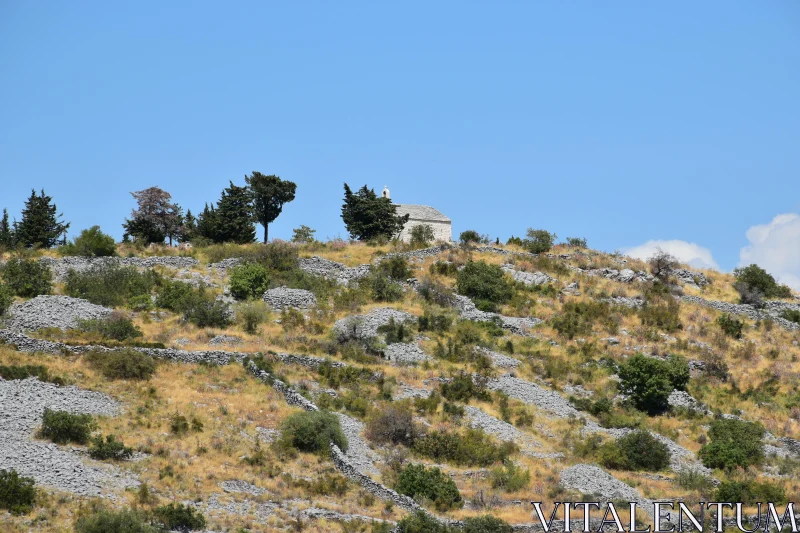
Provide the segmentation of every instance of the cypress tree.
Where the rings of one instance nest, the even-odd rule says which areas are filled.
[[[188,209],[183,219],[183,220],[179,237],[179,242],[184,243],[190,242],[194,238],[197,236],[197,219],[193,215],[190,209]]]
[[[342,217],[348,232],[352,238],[367,241],[379,237],[390,239],[399,234],[409,217],[408,213],[402,216],[396,214],[396,206],[389,198],[379,197],[365,185],[354,194],[345,182],[344,187],[344,203],[342,207]]]
[[[206,203],[203,210],[200,214],[197,220],[196,234],[213,242],[218,242],[218,219],[215,207]]]
[[[0,247],[11,248],[14,244],[14,234],[11,226],[9,220],[7,209],[3,209],[3,216],[1,221],[0,219]]]
[[[240,244],[252,243],[255,239],[255,228],[252,207],[251,194],[247,187],[241,187],[234,185],[231,180],[229,187],[223,191],[216,210],[217,218],[217,242],[234,242]]]
[[[14,232],[16,241],[26,247],[39,246],[45,248],[51,248],[60,242],[65,243],[65,235],[70,225],[57,220],[64,215],[59,213],[56,206],[52,201],[52,197],[46,195],[43,189],[39,196],[33,189],[30,198],[25,202],[25,206],[22,212],[22,221],[15,224]]]

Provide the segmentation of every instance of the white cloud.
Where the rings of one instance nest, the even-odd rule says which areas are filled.
[[[800,291],[800,214],[792,213],[778,215],[768,224],[752,226],[746,233],[749,244],[740,249],[740,265],[744,266],[754,263],[759,265],[773,275],[779,282],[784,283],[795,289]]]
[[[651,240],[643,244],[623,250],[624,254],[637,259],[646,260],[653,256],[658,249],[662,250],[676,257],[680,262],[688,264],[696,268],[711,269],[719,270],[719,267],[714,259],[710,250],[696,244],[680,240]]]

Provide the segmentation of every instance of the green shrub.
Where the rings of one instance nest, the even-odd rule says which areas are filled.
[[[134,296],[149,295],[160,279],[157,273],[151,270],[140,272],[134,266],[122,266],[112,263],[95,265],[84,271],[69,270],[67,274],[65,284],[65,291],[67,295],[88,300],[93,303],[109,307],[122,307]]]
[[[95,426],[92,417],[87,414],[73,414],[66,411],[57,411],[46,408],[43,414],[42,421],[42,426],[39,432],[40,437],[48,439],[57,444],[75,443],[80,444],[86,444],[89,440],[91,433]]]
[[[530,482],[530,474],[529,470],[521,468],[511,461],[505,461],[503,465],[495,468],[489,473],[489,478],[492,488],[504,490],[506,492],[515,492],[527,487]]]
[[[21,515],[29,513],[33,508],[36,498],[36,490],[34,486],[34,481],[32,478],[19,476],[15,470],[0,470],[0,509],[5,509],[13,515]]]
[[[127,307],[134,311],[148,311],[152,309],[153,305],[153,300],[149,294],[141,294],[143,295],[133,296],[128,298]]]
[[[0,317],[7,313],[13,302],[13,298],[14,296],[9,288],[5,284],[0,282]]]
[[[787,320],[795,323],[800,324],[800,310],[787,310],[783,310],[782,317]],[[2,304],[0,301],[0,316],[2,313]],[[0,300],[3,298],[0,296]]]
[[[413,276],[413,274],[406,259],[401,256],[392,256],[381,261],[377,267],[377,272],[394,280],[399,281],[405,281]]]
[[[772,484],[768,482],[746,481],[723,481],[718,486],[715,495],[715,501],[724,502],[740,502],[746,505],[752,505],[761,502],[770,502],[776,505],[785,505],[787,502],[787,496],[784,487],[776,484]]]
[[[95,225],[88,229],[84,229],[73,241],[59,248],[59,252],[63,255],[68,256],[101,257],[113,256],[116,255],[116,248],[114,238],[102,232],[99,226]]]
[[[463,522],[462,533],[511,533],[513,530],[512,526],[500,519],[489,515],[485,515],[483,516],[466,518]]]
[[[620,378],[619,387],[620,392],[628,396],[632,404],[638,409],[653,415],[667,410],[669,406],[667,400],[671,392],[676,388],[685,389],[688,378],[688,364],[681,358],[674,357],[664,361],[637,353],[625,362],[619,365],[618,374]]]
[[[435,430],[422,437],[416,439],[412,449],[417,455],[464,466],[486,466],[504,461],[519,448],[512,442],[503,442],[499,444],[479,429],[467,429],[463,434]]]
[[[551,326],[562,336],[570,340],[579,335],[591,335],[593,325],[597,322],[602,323],[608,330],[615,331],[617,326],[611,314],[611,308],[607,303],[590,301],[582,302],[569,301],[564,304],[561,312],[550,321]]]
[[[463,507],[464,502],[453,480],[448,476],[435,467],[428,469],[423,465],[415,464],[409,464],[399,473],[395,489],[399,493],[411,497],[418,501],[423,498],[432,501],[436,509],[441,512]]]
[[[668,333],[671,333],[683,328],[680,319],[680,305],[677,300],[671,297],[664,298],[649,298],[639,311],[639,316],[643,325],[661,330]]]
[[[743,335],[743,331],[744,323],[741,321],[727,314],[722,314],[717,318],[717,323],[726,335],[735,339],[741,339]]]
[[[407,515],[397,523],[397,533],[454,533],[450,527],[442,524],[437,520],[423,511],[418,511]]]
[[[170,419],[170,431],[174,434],[179,436],[183,436],[189,432],[189,422],[187,418],[183,415],[176,413]]]
[[[728,470],[738,467],[746,468],[751,465],[757,465],[763,460],[764,454],[761,440],[765,431],[761,424],[733,419],[717,419],[712,422],[708,435],[711,441],[700,449],[699,455],[704,465],[710,468],[716,468]]]
[[[389,405],[384,409],[377,411],[375,415],[367,422],[366,435],[368,439],[378,444],[402,444],[411,447],[419,433],[413,421],[413,417],[411,411],[403,406],[395,405]]]
[[[666,445],[646,431],[638,430],[617,439],[613,442],[604,444],[599,451],[599,460],[602,465],[608,468],[624,470],[647,471],[659,471],[665,469],[670,463],[670,453]]]
[[[792,296],[791,289],[785,285],[779,285],[774,278],[762,268],[755,264],[734,269],[734,275],[737,281],[734,286],[740,294],[743,303],[759,305],[761,298],[789,298]]]
[[[453,319],[449,315],[442,313],[437,313],[430,310],[425,310],[423,315],[418,318],[418,329],[420,332],[427,331],[431,331],[439,333],[447,332],[451,327],[453,323]]]
[[[303,479],[293,480],[293,485],[298,488],[309,494],[314,495],[337,496],[341,497],[345,495],[350,487],[350,483],[347,477],[339,475],[332,475],[324,473],[310,481]]]
[[[169,531],[179,531],[183,532],[203,529],[206,525],[206,520],[202,514],[194,508],[180,504],[171,503],[167,505],[159,507],[153,510],[154,521]]]
[[[557,235],[544,230],[537,230],[529,227],[526,233],[527,238],[522,241],[523,247],[529,252],[537,254],[548,252],[553,246],[557,237]]]
[[[261,301],[254,301],[241,304],[237,309],[237,316],[242,325],[244,331],[250,334],[256,334],[258,331],[258,327],[268,319],[269,311],[265,303]]]
[[[26,379],[30,377],[35,377],[42,381],[51,381],[48,369],[42,365],[12,365],[8,366],[4,365],[0,365],[0,378],[7,380],[19,380]]]
[[[324,456],[328,456],[330,452],[330,442],[336,444],[342,451],[346,451],[348,446],[347,440],[342,430],[338,417],[330,412],[322,411],[312,411],[292,414],[281,423],[282,434],[279,442],[283,445],[291,447],[303,452],[315,453]]]
[[[708,494],[714,487],[714,481],[709,477],[695,470],[687,469],[683,469],[679,474],[676,481],[679,486],[684,489],[699,492],[703,494]],[[727,501],[738,501],[736,500],[724,500]]]
[[[7,289],[15,295],[24,298],[32,298],[39,295],[52,294],[52,275],[50,269],[42,262],[29,258],[12,258],[4,265],[0,265],[0,274]]]
[[[588,248],[587,241],[585,238],[568,237],[566,240],[567,245],[571,248]]]
[[[118,341],[122,341],[143,336],[141,330],[133,324],[130,318],[123,313],[114,311],[109,317],[100,319],[82,320],[79,321],[79,328],[87,332],[99,334],[104,339],[112,339]]]
[[[462,370],[454,376],[450,382],[441,384],[440,387],[441,396],[448,400],[467,403],[473,398],[486,401],[492,400],[489,393],[482,387],[475,383],[472,374]]]
[[[185,299],[190,298],[194,290],[191,285],[184,282],[165,280],[158,289],[155,303],[157,307],[170,310],[176,312],[181,312],[182,303]]]
[[[435,239],[435,235],[432,226],[425,224],[415,225],[411,230],[410,235],[410,244],[415,247],[428,247]]]
[[[155,372],[156,364],[152,357],[136,350],[130,349],[102,352],[98,351],[87,353],[85,357],[88,363],[94,368],[102,373],[107,379],[140,380],[149,380]]]
[[[89,454],[93,459],[102,460],[121,460],[130,459],[133,455],[133,450],[125,446],[122,441],[117,441],[113,435],[108,435],[104,440],[102,435],[97,435],[91,441],[89,450]]]
[[[459,265],[455,262],[438,260],[431,264],[429,268],[429,273],[432,275],[451,276],[456,276],[458,272]]]
[[[466,245],[472,243],[479,243],[483,240],[480,235],[477,231],[471,230],[468,230],[461,232],[459,236],[459,240],[462,244]]]
[[[388,276],[381,273],[377,273],[362,279],[361,283],[365,283],[370,289],[372,299],[379,302],[392,302],[401,300],[403,296],[402,287]]]
[[[246,263],[234,267],[230,272],[230,291],[232,296],[238,300],[255,299],[260,299],[269,288],[270,276],[266,268],[260,264],[256,263]]]
[[[401,343],[410,341],[413,337],[413,331],[406,325],[404,321],[396,322],[391,316],[388,323],[377,328],[378,333],[384,334],[386,344]]]
[[[74,527],[76,533],[160,533],[158,528],[150,525],[144,513],[136,510],[123,509],[119,511],[102,510],[91,515],[82,517],[77,520]]]
[[[185,320],[201,328],[206,328],[210,327],[223,328],[228,326],[231,321],[230,307],[226,302],[216,299],[213,294],[207,292],[205,288],[201,286],[200,288],[184,294],[176,303],[176,310],[182,314]]]
[[[512,298],[514,291],[513,287],[507,280],[504,272],[499,266],[480,261],[469,261],[458,274],[456,283],[458,292],[461,294],[477,300],[482,300],[496,304],[506,303]]]
[[[293,234],[291,240],[292,242],[304,244],[316,242],[314,235],[317,231],[305,225],[301,225],[300,227],[292,230]]]
[[[613,402],[609,399],[605,397],[601,397],[594,401],[589,398],[582,398],[570,397],[570,401],[577,409],[588,412],[595,416],[601,416],[610,413],[613,408]]]
[[[298,259],[298,251],[296,247],[289,243],[283,242],[271,242],[271,243],[249,247],[242,253],[238,255],[246,262],[253,262],[258,263],[271,272],[289,272],[297,269]]]

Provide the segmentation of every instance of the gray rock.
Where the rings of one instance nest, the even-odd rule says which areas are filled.
[[[235,345],[242,344],[243,340],[239,337],[235,336],[222,335],[218,335],[210,340],[208,344],[213,345]]]
[[[66,278],[67,273],[71,270],[80,272],[88,270],[96,266],[109,265],[132,266],[139,268],[151,268],[158,266],[175,269],[190,268],[199,265],[199,261],[190,257],[169,256],[153,257],[128,257],[124,258],[112,257],[102,257],[98,258],[80,257],[79,256],[58,258],[44,257],[39,260],[51,269],[57,282],[63,282]]]
[[[399,366],[406,365],[413,365],[432,360],[432,358],[424,353],[416,344],[406,343],[394,343],[387,346],[384,352],[384,357],[388,360]]]
[[[496,418],[473,406],[465,406],[465,411],[471,427],[477,429],[481,429],[486,433],[494,436],[502,441],[513,442],[519,446],[522,453],[529,455],[535,452],[535,449],[541,447],[541,443],[537,441],[531,436],[521,431],[512,425],[502,420]]]
[[[271,307],[278,310],[290,308],[303,309],[309,309],[317,305],[317,301],[315,296],[312,292],[302,289],[293,289],[284,287],[267,290],[262,299]]]
[[[517,367],[522,363],[518,359],[481,347],[476,349],[490,358],[494,366],[500,368],[513,368]]]
[[[22,380],[7,381],[0,379],[0,404],[3,408],[0,418],[0,469],[14,469],[21,475],[34,478],[37,484],[84,496],[115,497],[114,493],[129,487],[136,487],[139,483],[135,478],[113,466],[86,459],[71,449],[50,443],[31,440],[34,430],[40,423],[45,408],[102,416],[116,416],[120,407],[114,400],[101,393],[83,390],[76,387],[59,387],[51,383],[45,383],[33,378]]]
[[[398,323],[415,320],[415,317],[409,313],[390,308],[376,308],[363,315],[355,315],[341,319],[335,322],[333,329],[335,335],[340,342],[348,340],[366,340],[378,336],[378,328],[388,324],[390,319],[394,319],[395,323]]]
[[[608,501],[620,500],[633,502],[637,502],[642,509],[652,516],[653,507],[651,501],[645,498],[635,489],[615,478],[598,466],[585,464],[577,464],[565,469],[561,473],[561,482],[564,487],[575,490],[587,495],[597,495]]]
[[[668,397],[668,402],[671,407],[681,407],[706,414],[712,414],[710,410],[705,405],[698,401],[685,391],[673,390]]]
[[[461,295],[455,295],[455,307],[459,310],[461,317],[470,320],[484,322],[497,322],[505,329],[509,330],[513,333],[524,336],[530,336],[530,330],[542,322],[540,319],[531,317],[510,317],[494,313],[478,310],[472,300],[465,296]]]
[[[488,381],[487,387],[492,390],[501,390],[509,396],[520,400],[525,403],[530,404],[554,414],[562,418],[574,417],[578,418],[583,415],[565,399],[555,392],[519,378],[513,377],[507,374]]]
[[[46,328],[57,328],[63,330],[78,328],[80,320],[101,319],[109,316],[113,311],[105,307],[93,304],[86,300],[64,296],[40,295],[30,300],[13,305],[9,311],[10,318],[6,324],[6,328],[17,331],[36,330]]]
[[[379,472],[374,464],[381,461],[380,457],[368,446],[366,442],[361,436],[365,426],[358,420],[342,413],[335,413],[340,420],[340,424],[348,442],[348,448],[345,455],[348,459],[351,465],[359,472],[363,474],[378,474]]]
[[[226,492],[233,493],[244,493],[259,496],[267,493],[267,490],[256,486],[241,480],[228,480],[220,483],[220,487]]]
[[[505,264],[501,267],[503,271],[509,273],[514,280],[525,284],[526,285],[533,286],[544,285],[542,284],[557,282],[558,280],[549,276],[542,272],[529,272],[516,270],[511,265]]]
[[[352,281],[356,281],[368,275],[371,271],[371,265],[366,264],[355,267],[348,267],[343,264],[316,256],[309,258],[301,258],[298,262],[299,268],[308,273],[328,279],[334,280],[341,285],[347,285]]]

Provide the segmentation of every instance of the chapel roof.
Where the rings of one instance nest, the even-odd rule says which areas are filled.
[[[403,216],[401,215],[409,214],[409,220],[421,220],[441,222],[451,222],[451,220],[436,209],[426,205],[406,204],[397,204],[397,214]]]

